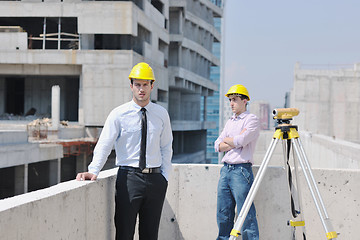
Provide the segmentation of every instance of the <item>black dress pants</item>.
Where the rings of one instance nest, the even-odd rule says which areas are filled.
[[[139,215],[139,240],[157,240],[160,220],[164,201],[168,183],[164,176],[160,173],[154,173],[148,174],[119,168],[116,183],[115,206],[115,216],[116,240],[133,240],[135,229],[137,215]]]

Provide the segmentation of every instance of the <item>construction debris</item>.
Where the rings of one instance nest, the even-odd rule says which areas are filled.
[[[53,132],[55,130],[51,130],[48,128],[51,128],[52,124],[52,120],[49,118],[43,118],[41,119],[36,119],[31,122],[27,124],[27,130],[29,138],[33,139],[31,140],[47,139],[48,135],[49,132]],[[60,124],[65,127],[69,126],[68,125],[68,121],[63,121],[65,120],[61,121],[60,120]]]

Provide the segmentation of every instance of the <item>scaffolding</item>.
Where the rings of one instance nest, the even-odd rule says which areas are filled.
[[[64,157],[74,156],[78,156],[82,154],[84,154],[87,156],[88,156],[92,153],[97,141],[95,140],[90,140],[83,139],[79,140],[61,141],[56,142],[57,144],[61,144],[63,147],[63,153]]]
[[[40,37],[36,37],[30,36],[28,38],[30,43],[33,40],[38,40],[42,41],[42,49],[45,50],[46,48],[46,41],[56,41],[58,42],[57,49],[60,50],[61,48],[61,41],[65,41],[70,42],[69,47],[69,48],[73,49],[77,49],[80,50],[81,48],[80,39],[80,35],[78,34],[68,33],[62,32],[61,17],[58,18],[58,32],[56,33],[47,33],[47,19],[48,18],[44,17],[43,24],[43,33],[38,36]],[[66,36],[65,38],[61,36]]]

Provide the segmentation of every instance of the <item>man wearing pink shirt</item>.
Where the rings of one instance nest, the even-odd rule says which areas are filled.
[[[232,117],[228,120],[222,132],[215,142],[215,152],[225,152],[222,162],[224,165],[221,170],[218,186],[217,209],[217,221],[219,230],[219,234],[217,240],[225,240],[229,239],[232,228],[233,229],[235,213],[235,207],[237,204],[237,212],[239,213],[253,182],[252,164],[254,163],[253,156],[256,143],[259,136],[259,121],[257,117],[247,111],[247,103],[250,99],[247,89],[242,85],[238,84],[231,87],[225,96],[229,98],[231,108],[233,113]],[[252,204],[241,230],[242,240],[259,240],[259,235],[258,225],[257,223],[255,206]]]

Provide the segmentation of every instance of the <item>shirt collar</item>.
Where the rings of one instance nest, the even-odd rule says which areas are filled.
[[[135,103],[134,100],[131,100],[132,106],[138,111],[140,111],[142,107]],[[152,102],[150,100],[149,103],[145,106],[143,107],[148,111],[151,107]]]
[[[246,110],[246,111],[236,116],[235,112],[230,119],[236,121],[234,120],[239,120],[244,118],[249,112]]]

